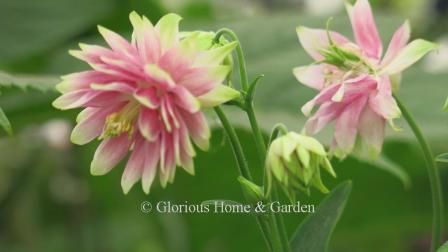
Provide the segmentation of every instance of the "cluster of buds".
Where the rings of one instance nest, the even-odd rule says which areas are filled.
[[[302,191],[309,192],[310,187],[314,187],[324,193],[329,192],[321,180],[321,167],[334,177],[337,177],[327,157],[327,153],[321,143],[314,138],[292,132],[288,133],[275,139],[271,144],[269,148],[266,164],[269,173],[269,186],[272,182],[272,176],[276,179],[289,195],[293,196],[295,191]]]

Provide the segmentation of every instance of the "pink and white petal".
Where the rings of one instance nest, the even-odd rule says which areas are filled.
[[[194,58],[188,58],[183,56],[180,51],[179,47],[174,47],[167,50],[161,57],[157,63],[158,66],[166,72],[170,74],[171,79],[176,83],[188,72],[192,65]]]
[[[182,19],[179,15],[171,13],[162,17],[158,22],[155,27],[159,34],[160,42],[162,48],[162,52],[164,52],[168,50],[168,49],[177,45],[179,41],[179,23]]]
[[[209,50],[200,52],[197,57],[194,63],[195,68],[196,67],[209,67],[216,66],[220,65],[227,56],[231,54],[238,44],[238,42],[234,41],[229,43],[228,43],[220,47],[211,49]]]
[[[201,106],[206,107],[214,107],[229,101],[237,98],[240,97],[240,93],[236,90],[230,87],[223,85],[219,85],[207,93],[198,97],[199,103],[200,101]]]
[[[321,90],[319,94],[311,100],[304,105],[301,110],[302,112],[305,116],[309,116],[314,106],[319,105],[325,102],[330,101],[331,101],[331,99],[334,95],[339,89],[340,88],[340,84],[335,84]]]
[[[346,104],[340,103],[335,103],[330,101],[321,105],[321,106],[317,111],[315,115],[314,115],[306,122],[305,127],[307,134],[313,135],[317,133],[322,130],[325,126],[339,116],[343,109],[345,105]]]
[[[395,100],[391,94],[385,94],[380,92],[376,92],[371,94],[369,100],[369,104],[370,108],[383,118],[387,120],[398,118],[401,116],[401,112]]]
[[[70,138],[72,142],[79,145],[83,145],[91,141],[97,137],[100,136],[103,130],[106,117],[115,111],[117,111],[122,105],[117,106],[113,106],[109,108],[88,108],[83,111],[83,115],[81,115],[82,119],[75,127],[72,132]]]
[[[139,130],[142,136],[149,141],[153,142],[157,140],[161,131],[162,123],[159,118],[159,114],[157,110],[153,110],[146,108],[141,108],[140,111],[138,120],[138,124]]]
[[[324,59],[324,58],[319,51],[322,50],[328,49],[330,44],[327,31],[320,29],[313,29],[302,26],[296,29],[300,43],[308,54],[314,59],[319,61]],[[330,32],[330,36],[333,42],[337,45],[343,45],[351,42],[347,38],[340,34],[335,32]]]
[[[381,63],[382,66],[385,66],[390,63],[406,45],[408,42],[410,38],[410,34],[411,30],[410,26],[409,21],[406,21],[394,34],[391,40],[386,53]]]
[[[407,68],[412,65],[428,53],[438,48],[438,45],[428,41],[422,39],[418,39],[413,41],[406,46],[391,60],[389,64],[385,65],[380,71],[380,75],[381,74],[393,75],[401,72]]]
[[[201,105],[198,99],[188,91],[185,87],[181,86],[176,86],[176,88],[174,88],[172,94],[173,92],[174,99],[173,99],[177,106],[188,111],[189,112],[194,113],[198,111],[199,111]]]
[[[91,107],[109,107],[114,105],[118,103],[129,101],[129,97],[125,94],[119,92],[113,91],[103,91],[99,92],[97,91],[92,97],[88,97],[85,102],[80,106]]]
[[[156,109],[160,106],[161,102],[159,97],[158,97],[156,88],[152,87],[148,87],[150,88],[141,88],[135,91],[134,96],[134,97],[139,103],[148,108],[152,109]]]
[[[145,147],[146,152],[146,156],[143,168],[142,181],[142,185],[143,191],[147,194],[149,194],[151,186],[154,180],[157,171],[157,167],[159,160],[160,147],[159,142],[155,142],[153,143],[146,143],[146,149]]]
[[[219,65],[220,66],[208,67],[190,68],[182,77],[177,84],[184,86],[195,96],[199,96],[204,94],[208,92],[218,85],[221,85],[227,77],[231,70],[231,66]]]
[[[103,175],[107,173],[119,163],[126,155],[130,147],[132,142],[129,138],[128,134],[125,133],[119,136],[106,139],[101,142],[96,151],[90,167],[91,173],[93,175]]]
[[[382,47],[382,42],[377,29],[371,8],[370,3],[366,0],[358,0],[355,4],[349,14],[351,20],[352,26],[357,44],[358,44],[368,57],[378,60],[381,58],[383,48]]]
[[[92,70],[88,71],[80,72],[67,75],[61,77],[63,81],[55,87],[56,89],[62,93],[64,93],[81,89],[88,89],[91,83],[107,83],[115,81],[115,77],[107,75],[103,73]]]
[[[143,62],[148,63],[152,63],[156,62],[159,58],[161,53],[160,43],[156,33],[155,29],[152,24],[145,16],[141,17],[134,11],[130,14],[129,18],[133,26],[134,30],[134,34],[133,34],[138,52],[140,56],[143,60]]]
[[[359,98],[347,105],[339,116],[336,122],[334,137],[338,147],[345,153],[350,153],[354,146],[356,140],[359,121],[360,115],[364,109],[368,98],[364,96]]]
[[[380,154],[384,140],[385,128],[385,121],[382,117],[377,114],[367,105],[361,115],[358,127],[358,131],[365,145],[367,145],[369,156],[372,158],[376,158]]]
[[[155,81],[157,85],[164,89],[168,88],[172,88],[176,85],[169,73],[155,64],[147,64],[144,69],[146,74],[147,74],[150,79]]]
[[[86,97],[88,97],[92,96],[92,92],[88,90],[84,89],[80,90],[77,90],[69,92],[66,93],[60,96],[55,100],[53,101],[52,106],[58,109],[64,110],[69,109],[76,108],[81,106],[85,103]]]
[[[145,140],[141,137],[137,137],[132,153],[127,163],[121,179],[121,186],[124,194],[127,194],[130,190],[139,180],[142,176],[144,164],[145,163],[146,155],[153,155],[152,153],[148,153],[145,147]]]
[[[132,58],[131,51],[132,53],[133,49],[130,43],[122,37],[114,32],[104,27],[100,26],[98,26],[98,30],[112,50],[119,52],[129,57],[130,58]]]
[[[201,149],[205,151],[209,150],[209,140],[211,133],[209,128],[205,117],[202,112],[198,112],[193,114],[180,110],[180,114],[186,125],[189,133],[195,144]]]
[[[113,83],[101,84],[93,83],[90,85],[91,89],[95,90],[110,91],[115,91],[123,93],[132,93],[135,91],[135,87],[132,86],[128,84],[119,82],[111,82]]]
[[[297,67],[293,69],[293,73],[299,82],[300,82],[306,86],[318,90],[320,90],[324,88],[326,77],[325,69],[325,65],[321,64],[317,65],[312,65],[300,67]]]

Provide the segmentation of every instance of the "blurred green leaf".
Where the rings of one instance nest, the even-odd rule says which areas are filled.
[[[7,117],[2,108],[0,108],[0,124],[6,132],[10,135],[14,134],[13,133],[11,125]]]
[[[66,0],[48,0],[30,1],[2,0],[0,3],[0,25],[1,29],[0,42],[0,62],[3,63],[23,58],[35,53],[52,48],[75,37],[89,29],[97,22],[111,11],[115,1],[109,0],[80,0],[76,1]]]
[[[31,88],[43,91],[54,90],[54,86],[61,80],[57,77],[53,76],[48,76],[26,75],[12,75],[8,73],[0,71],[0,87],[17,87],[24,90],[28,88]]]
[[[393,175],[401,181],[405,189],[409,189],[411,186],[411,180],[409,175],[401,166],[396,163],[395,163],[385,156],[384,155],[380,155],[377,159],[373,160],[369,158],[364,158],[360,156],[354,156],[354,159],[355,158],[361,162],[364,163],[371,165],[376,168],[383,170]]]
[[[448,163],[448,153],[443,153],[445,154],[441,154],[436,157],[436,161],[439,162],[444,163]]]
[[[352,185],[351,181],[346,181],[335,188],[321,203],[316,210],[316,212],[310,215],[303,221],[294,234],[291,240],[291,244],[292,250],[297,252],[302,251],[322,252],[327,251],[331,235],[344,209],[351,191]]]

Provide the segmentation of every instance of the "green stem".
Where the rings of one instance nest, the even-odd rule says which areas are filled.
[[[289,241],[285,225],[283,217],[284,216],[279,213],[276,213],[275,216],[278,227],[279,228],[281,241],[284,246],[285,247],[283,247],[286,252],[290,252],[291,250],[289,245]],[[273,189],[273,194],[274,200],[279,200],[278,190],[276,185],[274,182]]]
[[[215,37],[214,42],[214,43],[218,43],[221,36],[225,34],[229,36],[232,40],[237,42],[237,46],[236,49],[239,67],[240,76],[241,80],[241,86],[243,91],[247,91],[249,87],[247,71],[246,70],[246,66],[244,58],[244,54],[239,40],[235,33],[231,30],[226,28],[223,28],[218,31]]]
[[[439,173],[431,150],[429,145],[425,139],[420,129],[416,123],[413,117],[409,111],[398,97],[395,94],[394,97],[403,115],[413,132],[420,145],[425,158],[431,188],[432,196],[433,217],[432,232],[432,236],[431,251],[435,251],[435,250],[440,244],[442,230],[443,216],[443,200],[441,187],[441,183]]]
[[[242,47],[240,42],[238,38],[235,33],[231,29],[223,28],[217,32],[216,37],[215,35],[214,43],[218,42],[220,37],[225,34],[229,36],[232,40],[237,42],[236,50],[239,68],[240,77],[240,81],[242,89],[246,94],[245,104],[245,110],[248,116],[252,130],[254,139],[260,162],[261,162],[261,167],[264,167],[265,160],[266,154],[266,146],[264,138],[257,121],[253,106],[253,96],[254,90],[250,90],[250,92],[248,95],[247,93],[250,89],[248,80],[248,76],[246,68],[246,64]],[[280,232],[276,224],[275,216],[271,215],[271,219],[270,221],[272,230],[274,246],[274,251],[277,251],[277,248],[282,248],[280,236]],[[253,88],[255,88],[257,81],[255,81]]]
[[[241,175],[247,179],[252,180],[250,172],[239,140],[233,127],[230,123],[221,107],[217,106],[219,107],[215,107],[215,111],[221,121],[222,125],[226,132],[234,154]],[[258,226],[261,230],[262,235],[266,244],[268,248],[272,251],[272,247],[269,236],[270,232],[269,227],[265,221],[261,217],[257,215],[256,217]]]

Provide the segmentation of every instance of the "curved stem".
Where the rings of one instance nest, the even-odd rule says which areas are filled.
[[[214,42],[214,44],[218,42],[220,37],[225,34],[229,36],[232,40],[237,42],[238,43],[236,49],[239,67],[240,76],[241,80],[241,86],[243,91],[247,91],[249,87],[248,79],[244,57],[243,49],[242,48],[239,40],[235,33],[231,30],[226,28],[223,28],[218,31],[215,37]]]
[[[226,132],[236,159],[239,170],[241,175],[247,179],[252,180],[250,172],[239,140],[233,127],[230,123],[221,107],[217,107],[213,108],[221,121],[222,125]],[[261,230],[262,235],[268,248],[272,251],[272,247],[269,236],[270,232],[269,227],[265,221],[261,217],[257,215],[256,217],[258,226]]]
[[[420,145],[425,158],[431,188],[432,196],[433,217],[432,232],[432,236],[431,251],[435,251],[435,250],[440,244],[441,234],[442,230],[443,214],[443,200],[441,187],[441,183],[439,173],[431,150],[429,145],[425,139],[420,129],[416,123],[413,117],[399,98],[395,94],[394,97],[403,115],[413,132]]]

